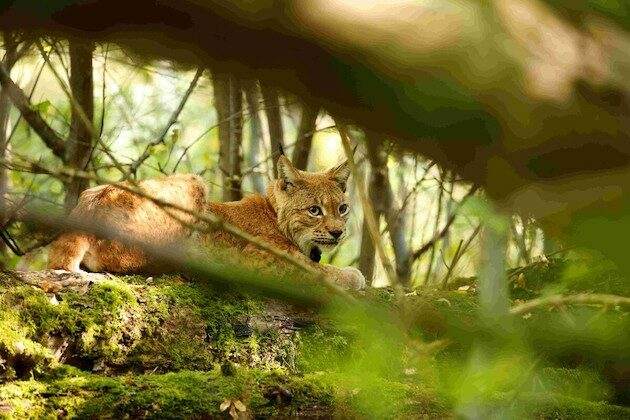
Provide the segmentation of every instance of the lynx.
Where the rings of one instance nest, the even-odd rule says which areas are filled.
[[[202,179],[192,175],[173,175],[162,178],[143,181],[137,183],[148,195],[183,207],[197,213],[209,212],[269,244],[307,262],[346,288],[359,289],[365,288],[365,280],[360,271],[352,267],[339,268],[319,263],[322,252],[331,250],[346,237],[346,223],[350,210],[346,195],[346,184],[350,173],[346,162],[326,171],[313,173],[296,169],[285,156],[280,156],[278,163],[278,178],[267,187],[267,195],[253,194],[235,202],[206,202],[206,191]],[[141,241],[156,245],[168,245],[189,236],[191,231],[152,201],[112,184],[89,189],[83,192],[72,215],[108,225]],[[71,271],[81,271],[81,266],[90,271],[105,271],[121,273],[143,272],[150,268],[152,261],[137,248],[82,232],[72,232],[61,235],[52,245],[49,255],[48,268]],[[235,248],[245,253],[265,253],[251,243],[221,230],[203,235],[202,240]],[[187,213],[177,211],[176,218],[188,223],[195,223],[195,218]]]

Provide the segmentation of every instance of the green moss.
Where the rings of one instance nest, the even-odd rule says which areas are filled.
[[[203,284],[186,281],[177,276],[162,276],[142,285],[140,276],[127,276],[96,283],[84,294],[64,290],[55,295],[44,293],[41,289],[12,283],[7,279],[0,279],[4,287],[0,293],[0,325],[7,325],[0,332],[0,357],[7,360],[13,357],[15,344],[24,352],[38,359],[28,362],[33,371],[54,367],[52,353],[46,349],[50,336],[60,337],[69,343],[69,350],[81,364],[88,368],[95,363],[106,370],[167,371],[190,369],[209,370],[226,360],[252,367],[287,367],[295,370],[295,345],[292,338],[269,331],[258,331],[249,325],[251,318],[262,313],[265,302],[233,294],[217,294]],[[15,377],[14,368],[0,371],[0,377]],[[235,333],[239,326],[245,329],[245,334]]]
[[[545,419],[553,420],[586,419],[598,419],[602,420],[609,419],[613,420],[630,418],[630,409],[607,404],[603,402],[592,402],[559,394],[547,393],[522,393],[516,396],[512,393],[498,393],[492,397],[488,405],[489,411],[482,417],[486,418]]]
[[[577,398],[590,401],[607,401],[611,399],[612,395],[611,385],[605,382],[597,372],[584,368],[574,369],[546,367],[542,369],[537,378],[539,382],[537,384],[541,391],[547,391],[556,394],[561,394],[567,397]]]
[[[348,337],[329,330],[326,330],[319,326],[313,326],[299,332],[299,346],[298,369],[303,372],[316,372],[339,368],[348,356],[351,349]]]
[[[12,417],[186,418],[220,416],[219,406],[225,399],[242,401],[251,413],[264,417],[297,415],[355,417],[443,418],[453,416],[458,408],[454,396],[441,394],[447,389],[438,379],[437,371],[453,374],[457,370],[444,367],[448,358],[466,364],[465,354],[476,333],[477,302],[474,293],[423,291],[397,302],[390,290],[369,290],[357,302],[322,313],[318,322],[291,335],[277,326],[269,328],[266,323],[277,316],[271,302],[232,294],[220,294],[205,286],[173,275],[150,279],[132,275],[94,284],[86,294],[64,291],[53,296],[41,290],[0,279],[0,355],[7,363],[0,379],[0,400],[3,411],[8,403]],[[489,417],[568,418],[575,416],[610,418],[627,416],[627,410],[605,404],[612,391],[593,371],[544,368],[533,373],[534,380],[516,394],[505,386],[482,402]],[[67,338],[71,343],[70,352],[85,360],[106,366],[101,373],[87,373],[56,362],[46,344],[51,336]],[[423,353],[423,344],[444,337],[451,342],[449,349],[434,356]],[[418,348],[409,347],[409,336],[417,340]],[[408,336],[397,334],[402,329]]]
[[[261,415],[294,415],[302,413],[325,412],[331,413],[334,399],[331,388],[317,383],[316,378],[308,377],[303,378],[287,376],[279,373],[240,369],[235,376],[225,377],[217,370],[209,372],[198,372],[186,371],[156,375],[123,376],[113,378],[90,374],[80,374],[59,379],[19,381],[0,386],[0,399],[10,405],[11,415],[17,418],[55,418],[62,416],[85,418],[119,418],[125,416],[147,418],[185,418],[220,415],[220,405],[225,399],[242,401],[250,413]],[[283,398],[281,393],[290,394],[292,398]]]
[[[452,409],[445,398],[440,395],[423,381],[418,381],[411,378],[395,380],[387,379],[380,379],[369,382],[357,382],[347,381],[342,378],[338,378],[339,383],[344,385],[338,389],[339,400],[343,402],[339,404],[340,409],[348,410],[343,416],[379,418],[414,418],[441,419],[451,417]]]

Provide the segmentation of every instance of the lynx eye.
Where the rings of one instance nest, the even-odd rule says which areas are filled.
[[[349,209],[347,204],[341,204],[339,207],[339,211],[340,215],[343,215],[347,213]]]
[[[315,205],[308,207],[308,213],[312,216],[318,216],[322,214],[322,211],[320,207]]]

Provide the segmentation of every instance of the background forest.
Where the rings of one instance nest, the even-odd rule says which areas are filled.
[[[21,55],[12,68],[13,79],[29,102],[30,109],[37,111],[54,133],[44,140],[12,104],[8,95],[3,99],[6,142],[4,160],[21,164],[38,163],[52,171],[64,164],[90,173],[102,182],[116,182],[122,177],[115,164],[120,164],[128,177],[143,179],[179,172],[200,174],[207,181],[211,199],[222,201],[238,200],[247,193],[264,193],[270,179],[275,179],[275,162],[280,144],[298,168],[311,171],[325,170],[346,158],[334,119],[323,110],[313,110],[293,95],[262,86],[257,80],[241,81],[231,76],[186,68],[167,61],[147,61],[113,45],[78,45],[72,51],[67,42],[44,39],[38,42],[44,57],[34,45],[27,49],[17,41],[12,55]],[[356,156],[363,187],[369,194],[380,223],[380,232],[388,257],[394,261],[398,276],[409,286],[444,284],[452,276],[473,276],[478,258],[475,245],[481,217],[482,192],[439,164],[407,152],[386,140],[381,148],[363,146],[364,132],[354,132],[352,137],[361,145]],[[7,165],[5,183],[6,199],[12,207],[50,203],[67,210],[76,203],[77,192],[98,183],[82,180],[76,185],[45,173],[41,174]],[[374,250],[352,182],[349,191],[353,205],[349,239],[331,255],[324,256],[335,265],[355,265],[370,278],[376,267],[375,285],[387,285],[388,281]],[[527,264],[542,253],[544,235],[531,218],[514,214],[510,224],[509,266]],[[5,249],[4,263],[6,268],[43,269],[45,258],[37,250],[49,242],[44,238],[34,239],[24,226],[15,223],[6,226],[22,252],[30,250],[23,259]],[[73,95],[86,105],[91,120],[104,143],[94,145],[64,93],[75,86]],[[108,154],[114,154],[117,163],[112,162]]]
[[[627,258],[629,138],[630,10],[622,1],[609,6],[597,1],[414,2],[314,2],[309,6],[258,2],[222,4],[170,0],[142,3],[144,12],[123,17],[100,1],[52,3],[35,12],[19,2],[1,13],[2,45],[0,68],[0,265],[0,415],[9,418],[241,418],[287,416],[385,418],[630,418],[630,265]],[[165,276],[89,274],[68,277],[44,271],[48,246],[60,231],[76,226],[68,214],[85,188],[123,180],[140,180],[175,173],[195,173],[205,179],[211,200],[230,201],[264,191],[274,178],[281,149],[299,169],[319,172],[347,158],[354,162],[348,189],[351,208],[348,238],[321,263],[358,267],[371,287],[359,292],[342,291],[298,265],[274,274],[254,272],[237,257],[220,253],[191,258],[179,249],[155,250],[180,273]],[[82,226],[107,236],[108,226]],[[213,218],[212,229],[231,229]]]

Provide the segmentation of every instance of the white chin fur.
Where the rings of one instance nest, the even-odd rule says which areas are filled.
[[[305,237],[300,239],[297,245],[304,254],[308,256],[313,248],[316,247],[322,252],[330,252],[336,248],[339,244],[322,244],[314,242],[311,238]]]
[[[313,246],[317,246],[322,252],[329,252],[336,248],[337,244],[325,244],[313,243]]]

